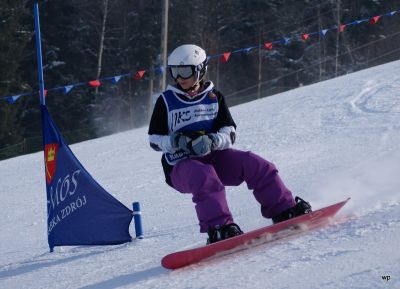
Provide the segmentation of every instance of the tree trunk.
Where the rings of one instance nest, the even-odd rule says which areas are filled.
[[[106,27],[106,23],[108,14],[108,6],[109,0],[103,0],[103,13],[104,11],[102,22],[100,38],[99,46],[98,59],[97,68],[96,79],[99,79],[101,75],[102,69],[102,60],[104,48],[104,43]],[[98,92],[98,88],[96,88],[96,95]]]
[[[341,23],[340,18],[341,0],[337,0],[337,28],[336,43],[336,47],[335,64],[335,77],[339,76],[338,75],[338,67],[339,61],[338,63],[339,51],[340,31],[340,27]]]
[[[322,45],[321,28],[322,30],[321,19],[320,11],[321,9],[320,5],[319,3],[317,7],[318,11],[318,26],[319,44],[319,81],[323,80],[322,79]]]

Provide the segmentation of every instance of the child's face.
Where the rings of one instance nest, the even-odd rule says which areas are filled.
[[[195,76],[191,76],[193,77],[187,79],[183,79],[178,76],[177,81],[182,88],[186,90],[187,89],[191,88],[195,83],[196,81]]]

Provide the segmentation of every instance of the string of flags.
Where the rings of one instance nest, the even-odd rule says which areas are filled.
[[[400,10],[396,10],[384,14],[363,19],[353,21],[346,24],[335,25],[331,27],[315,32],[298,34],[291,36],[286,36],[274,41],[266,42],[260,45],[257,45],[226,52],[219,54],[208,56],[208,60],[216,59],[222,62],[228,62],[233,54],[244,53],[248,54],[255,49],[273,50],[278,45],[288,45],[291,41],[296,40],[307,41],[311,39],[315,36],[325,37],[330,31],[338,31],[341,33],[350,27],[364,23],[368,23],[373,26],[377,24],[383,17],[391,17],[400,12]],[[108,77],[96,79],[94,80],[45,89],[45,98],[49,92],[56,91],[61,91],[65,94],[69,93],[75,88],[84,86],[97,88],[103,85],[104,83],[109,82],[114,85],[118,84],[122,79],[131,77],[135,80],[139,80],[143,78],[146,73],[153,72],[156,74],[162,74],[166,72],[166,67],[158,67],[156,68],[139,70],[124,74]],[[40,92],[29,92],[25,93],[21,93],[16,95],[0,97],[0,100],[4,100],[13,105],[19,98],[27,96],[38,95]]]

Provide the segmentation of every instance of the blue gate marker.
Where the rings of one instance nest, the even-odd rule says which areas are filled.
[[[133,208],[133,214],[135,226],[136,238],[139,239],[143,239],[143,231],[142,227],[141,216],[140,204],[139,202],[135,202],[132,204]]]

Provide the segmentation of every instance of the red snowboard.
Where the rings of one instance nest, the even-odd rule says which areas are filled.
[[[200,247],[173,253],[164,257],[161,262],[162,266],[168,269],[177,269],[188,265],[193,264],[216,255],[228,254],[240,250],[247,249],[246,245],[251,245],[264,243],[279,239],[307,230],[311,230],[322,226],[328,223],[331,217],[333,217],[348,201],[350,198],[344,201],[292,219],[269,226],[254,230],[235,237]]]

